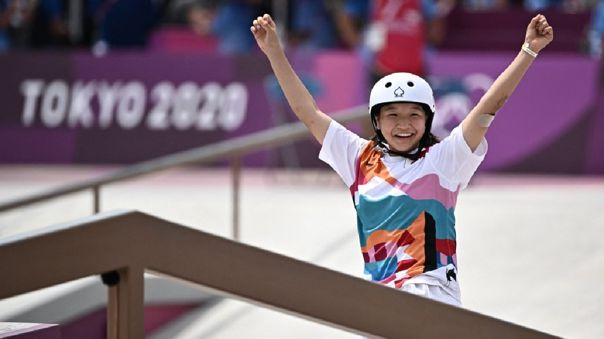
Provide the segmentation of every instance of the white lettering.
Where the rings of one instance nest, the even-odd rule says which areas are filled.
[[[174,91],[174,86],[171,82],[162,82],[156,85],[151,92],[151,99],[155,104],[149,113],[147,120],[147,125],[150,129],[161,130],[166,130],[169,126],[167,116],[171,105]]]
[[[44,81],[35,79],[37,80],[27,80],[23,81],[20,87],[22,93],[25,97],[25,101],[22,114],[22,121],[25,126],[31,126],[35,118],[36,107],[36,103],[38,98],[42,92],[44,85]]]
[[[94,117],[90,106],[90,102],[95,92],[95,82],[90,82],[84,85],[82,82],[77,82],[72,86],[71,98],[71,102],[68,117],[69,126],[72,128],[77,127],[79,123],[82,127],[89,128],[92,126]]]
[[[201,100],[201,95],[196,84],[191,82],[185,82],[179,86],[174,99],[172,114],[172,122],[175,128],[181,130],[186,130],[192,127],[195,122],[198,108]]]
[[[21,120],[25,126],[33,125],[38,114],[43,125],[50,128],[62,126],[72,128],[95,128],[106,129],[115,125],[123,129],[131,129],[139,127],[144,123],[149,130],[164,130],[172,128],[183,131],[192,129],[203,130],[215,130],[219,128],[226,131],[231,131],[240,127],[245,120],[249,94],[246,87],[241,83],[236,82],[223,86],[215,82],[209,82],[200,87],[197,83],[190,81],[177,85],[168,81],[161,82],[154,86],[150,93],[149,109],[147,102],[147,89],[141,81],[131,81],[127,83],[102,81],[78,81],[70,85],[65,80],[54,80],[48,83],[40,79],[27,79],[22,82],[20,88],[24,101]]]
[[[240,83],[232,83],[225,88],[222,95],[220,109],[220,113],[218,117],[218,123],[224,130],[229,131],[235,130],[241,126],[245,118],[246,108],[247,110],[248,93],[246,87]]]
[[[52,128],[59,126],[63,122],[65,118],[68,99],[68,85],[63,81],[59,80],[55,80],[48,85],[46,89],[42,100],[41,113],[42,122],[43,122],[45,126]]]
[[[131,129],[137,127],[143,118],[146,101],[146,93],[144,85],[141,82],[133,81],[128,83],[122,88],[122,92],[118,103],[117,120],[120,126],[125,129]]]
[[[101,82],[98,87],[98,92],[97,92],[99,104],[99,125],[102,129],[106,129],[111,125],[113,117],[114,108],[117,101],[118,96],[121,83],[117,82],[111,85],[106,82]]]
[[[216,129],[216,113],[217,113],[221,98],[221,86],[215,82],[211,82],[206,84],[201,88],[200,93],[202,104],[198,114],[197,129],[202,130],[212,130]]]

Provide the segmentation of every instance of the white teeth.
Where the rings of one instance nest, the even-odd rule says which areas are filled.
[[[398,133],[396,134],[395,135],[395,136],[400,137],[408,137],[412,135],[411,133]]]

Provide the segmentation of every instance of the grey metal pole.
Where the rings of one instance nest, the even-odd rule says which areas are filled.
[[[237,155],[232,158],[231,164],[232,180],[232,221],[233,239],[239,242],[240,238],[240,220],[239,215],[240,205],[240,201],[241,161],[240,157],[241,156]]]
[[[96,214],[100,212],[100,186],[93,186],[93,214]]]

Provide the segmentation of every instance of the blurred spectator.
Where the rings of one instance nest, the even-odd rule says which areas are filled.
[[[9,46],[9,40],[7,31],[9,24],[9,18],[10,16],[8,11],[7,0],[0,0],[0,53],[8,50]]]
[[[166,9],[162,22],[162,26],[154,30],[147,46],[149,50],[158,50],[176,52],[212,52],[217,50],[217,40],[212,33],[212,24],[218,4],[219,0],[172,0]]]
[[[524,0],[524,5],[527,10],[532,11],[538,11],[550,8],[557,8],[561,7],[564,1],[565,0]]]
[[[92,46],[93,44],[101,39],[100,29],[106,13],[111,6],[113,1],[101,0],[84,0],[83,3],[84,6],[82,18],[82,35],[80,43],[84,46]]]
[[[372,81],[376,81],[383,75],[398,71],[412,72],[421,76],[426,74],[424,62],[427,47],[431,44],[437,44],[444,38],[444,30],[443,19],[451,10],[454,5],[454,0],[411,0],[407,1],[397,0],[342,0],[340,4],[340,10],[335,18],[340,36],[345,45],[350,48],[359,48],[365,56],[368,49],[373,55],[373,61],[371,67]]]
[[[594,6],[593,0],[524,0],[524,6],[527,10],[535,12],[536,11],[540,11],[548,9],[555,9],[569,13],[575,13],[584,11]]]
[[[335,14],[334,19],[338,32],[343,43],[347,48],[353,49],[363,46],[362,35],[369,22],[370,12],[370,0],[342,0],[337,3],[338,7],[334,12]]]
[[[216,35],[219,41],[219,51],[226,54],[240,54],[248,52],[252,49],[254,41],[249,31],[249,25],[250,19],[258,16],[254,7],[251,1],[237,0],[224,1],[218,8],[211,26],[212,33]]]
[[[425,60],[432,46],[438,46],[445,36],[444,18],[450,10],[455,0],[202,0],[80,0],[82,13],[69,13],[71,0],[0,0],[0,52],[12,48],[43,48],[69,46],[96,46],[101,53],[109,48],[147,47],[150,36],[162,17],[169,16],[173,22],[189,26],[192,32],[204,38],[199,45],[208,50],[216,49],[225,54],[245,54],[256,47],[249,29],[250,19],[262,14],[272,12],[273,7],[282,9],[279,23],[288,29],[283,33],[291,45],[302,49],[319,49],[343,47],[356,50],[361,56],[375,78],[395,70],[405,70],[426,75]],[[596,3],[588,35],[589,44],[592,55],[601,55],[600,37],[604,30],[602,1],[594,0],[461,0],[465,9],[471,11],[493,11],[513,7],[534,10],[553,9],[568,13],[584,12]],[[72,14],[83,18],[81,29],[69,32],[66,23]],[[194,45],[195,35],[181,29],[189,35],[186,44]],[[165,14],[168,5],[172,13]]]
[[[199,0],[192,3],[190,7],[186,14],[186,20],[193,31],[197,34],[203,36],[212,34],[212,29],[213,21],[216,11],[217,5],[217,1],[205,1]]]
[[[66,18],[64,5],[62,0],[38,0],[32,14],[31,21],[30,46],[35,48],[62,47],[69,45],[68,32],[65,22]]]
[[[440,0],[436,2],[432,0],[345,0],[341,5],[342,13],[336,19],[342,38],[347,45],[357,44],[364,44],[359,50],[368,66],[369,78],[369,87],[386,74],[397,72],[408,72],[423,76],[427,75],[426,58],[429,42],[438,43],[444,38],[444,26],[442,20],[451,10],[454,4],[452,0]],[[363,23],[365,14],[369,18],[362,40],[358,23]],[[368,138],[373,132],[373,128],[368,124],[364,127],[363,135]]]
[[[36,5],[36,2],[32,0],[0,0],[2,2],[0,5],[0,33],[4,48],[26,47],[29,46],[30,40],[31,17]]]
[[[259,15],[270,12],[270,1],[263,0],[178,0],[171,4],[169,17],[168,21],[183,23],[187,24],[193,32],[203,37],[215,37],[218,42],[218,51],[224,54],[243,54],[252,50],[256,46],[253,37],[249,30],[251,20]]]
[[[65,46],[69,43],[65,21],[65,13],[62,0],[0,0],[0,50],[6,50],[9,48],[41,48]]]
[[[422,0],[422,6],[425,17],[426,17],[428,30],[427,39],[428,48],[434,48],[439,46],[444,40],[446,36],[446,25],[447,18],[456,5],[456,0]],[[498,1],[507,1],[505,0],[495,0]]]
[[[148,38],[152,30],[157,25],[166,4],[166,2],[157,0],[103,0],[99,1],[92,1],[93,8],[89,9],[96,14],[99,26],[98,31],[98,40],[95,44],[94,49],[95,54],[103,54],[109,48],[141,48],[146,46]]]
[[[471,11],[491,11],[502,10],[508,7],[511,4],[506,0],[464,0],[463,3],[464,8]],[[527,0],[530,1],[532,0]]]
[[[217,9],[221,1],[219,0],[175,0],[170,3],[164,21],[169,24],[186,25],[196,34],[202,36],[207,36],[212,35],[212,27],[214,19],[216,15]]]
[[[592,16],[588,31],[588,40],[589,52],[592,57],[600,59],[602,55],[602,41],[604,34],[604,0],[599,0],[597,4],[592,13]]]
[[[444,30],[433,29],[432,26],[437,23],[449,13],[453,5],[452,0],[442,0],[438,2],[431,0],[378,0],[373,2],[373,7],[371,11],[371,19],[366,35],[365,42],[369,48],[375,52],[375,58],[372,71],[374,81],[391,72],[410,72],[424,77],[427,73],[425,62],[426,50],[430,41],[437,43],[443,38]]]
[[[225,0],[218,6],[215,17],[212,23],[212,31],[218,39],[218,45],[219,51],[225,54],[241,54],[249,52],[256,46],[252,35],[249,30],[250,20],[269,11],[267,2],[262,0]]]
[[[333,48],[338,47],[338,37],[332,14],[335,9],[335,4],[333,0],[324,1],[308,0],[298,0],[290,2],[291,10],[291,18],[290,31],[288,35],[290,43],[294,46],[303,49],[311,50]]]

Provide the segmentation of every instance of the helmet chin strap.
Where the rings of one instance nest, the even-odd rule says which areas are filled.
[[[375,128],[375,131],[378,138],[378,145],[382,150],[383,152],[393,156],[400,156],[414,161],[419,158],[420,151],[419,147],[407,152],[401,152],[391,149],[383,136],[383,135],[379,129]]]
[[[416,148],[410,151],[406,152],[400,152],[389,148],[389,145],[386,145],[387,149],[388,149],[387,153],[391,155],[406,157],[412,156],[416,155],[419,151],[419,148]]]

